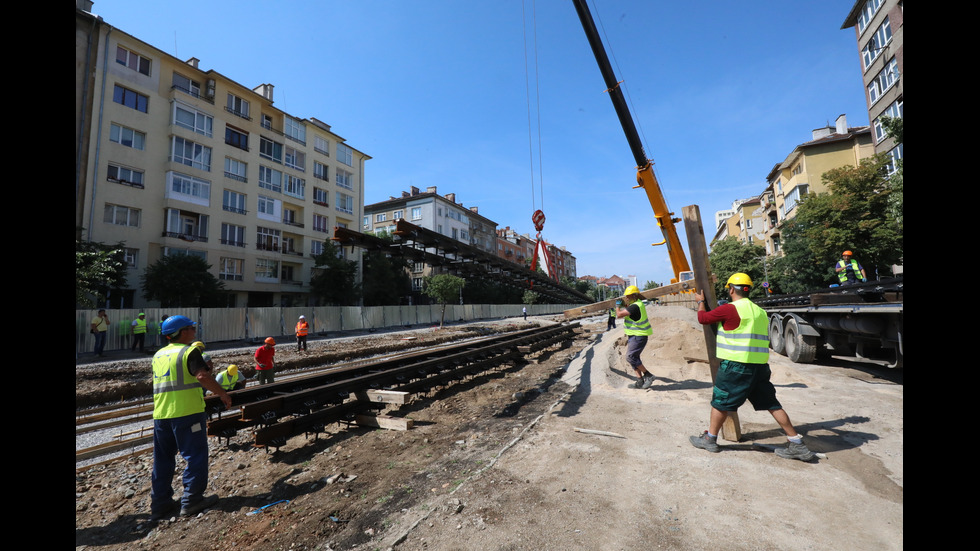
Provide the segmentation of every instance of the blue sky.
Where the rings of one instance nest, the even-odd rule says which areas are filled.
[[[247,86],[274,84],[276,105],[293,116],[324,120],[353,147],[373,157],[366,165],[366,203],[378,202],[409,188],[434,186],[499,224],[534,235],[530,214],[542,206],[547,218],[542,237],[575,253],[579,275],[636,275],[640,281],[667,282],[672,275],[665,247],[649,247],[662,239],[643,191],[635,188],[635,164],[573,5],[568,0],[462,0],[142,1],[97,0],[92,10],[110,24],[181,59],[199,57],[201,69],[213,69]],[[767,173],[814,130],[846,112],[851,127],[869,124],[853,28],[840,30],[853,0],[731,2],[727,1],[595,0],[590,5],[619,81],[624,79],[630,107],[671,209],[680,217],[682,207],[696,203],[709,225],[715,212],[763,191]]]

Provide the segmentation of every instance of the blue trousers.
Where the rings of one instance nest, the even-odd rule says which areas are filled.
[[[172,483],[176,468],[176,454],[179,452],[186,462],[186,467],[183,473],[183,495],[181,501],[182,508],[203,500],[207,483],[209,461],[206,428],[206,416],[204,412],[177,418],[154,420],[154,445],[153,452],[154,462],[152,474],[151,505],[151,512],[168,510],[171,506],[174,492]]]

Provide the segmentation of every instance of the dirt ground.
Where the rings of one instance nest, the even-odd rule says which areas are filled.
[[[674,307],[649,307],[654,334],[642,358],[658,380],[650,390],[627,389],[622,327],[605,333],[605,322],[583,324],[588,330],[570,346],[442,390],[391,413],[413,418],[415,428],[403,432],[355,428],[315,439],[298,437],[276,452],[251,448],[249,435],[239,435],[228,445],[212,440],[209,490],[222,498],[214,508],[192,519],[175,518],[155,524],[148,521],[150,456],[142,456],[76,474],[76,549],[484,550],[809,549],[903,549],[903,387],[901,373],[837,360],[803,366],[774,355],[771,362],[778,397],[811,448],[826,455],[813,464],[781,459],[768,447],[786,442],[768,413],[741,409],[742,442],[721,442],[724,451],[715,455],[691,447],[687,437],[706,429],[711,383],[707,364],[691,358],[706,358],[702,334],[692,312]],[[617,435],[592,434],[575,429],[612,432]]]

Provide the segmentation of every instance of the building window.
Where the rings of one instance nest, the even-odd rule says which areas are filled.
[[[305,180],[288,174],[283,174],[283,193],[301,199],[305,199]]]
[[[112,224],[133,227],[139,227],[142,210],[123,206],[110,204],[106,204],[104,214],[104,222]]]
[[[132,186],[133,187],[144,188],[144,173],[141,171],[111,164],[109,164],[107,171],[107,179],[114,182]]]
[[[281,234],[280,230],[271,228],[257,227],[257,249],[261,250],[278,251],[280,248],[280,244]]]
[[[282,188],[282,172],[271,168],[260,165],[259,183],[259,187],[271,190],[277,192],[281,192]]]
[[[329,206],[328,202],[329,200],[329,193],[327,190],[315,187],[314,186],[313,195],[313,203],[323,206]]]
[[[903,118],[903,99],[899,99],[894,102],[887,108],[875,119],[873,124],[876,142],[876,143],[880,143],[887,138],[887,133],[884,125],[883,118]]]
[[[402,210],[395,210],[393,214],[393,219],[396,220],[402,219],[404,217],[403,212]]]
[[[148,113],[148,97],[115,84],[114,89],[113,101],[117,103],[144,113]]]
[[[283,161],[283,144],[274,141],[264,137],[260,137],[260,156],[281,164]]]
[[[234,159],[226,157],[225,159],[224,172],[225,177],[241,182],[247,182],[247,163]]]
[[[222,223],[221,232],[221,244],[241,247],[245,247],[245,233],[246,229],[244,226]]]
[[[412,220],[421,220],[422,218],[422,208],[420,207],[413,207],[411,212],[412,216]]]
[[[862,49],[862,57],[866,71],[873,62],[882,52],[891,40],[892,35],[887,15],[883,22]]]
[[[201,97],[200,90],[200,84],[197,82],[187,77],[176,72],[174,72],[172,78],[172,87],[194,97],[198,98]]]
[[[289,146],[284,146],[284,164],[289,167],[305,172],[305,153]]]
[[[149,76],[151,61],[147,58],[129,50],[121,46],[117,46],[116,62],[141,74]]]
[[[903,144],[900,144],[891,150],[887,154],[889,158],[886,166],[885,167],[889,175],[894,174],[898,168],[898,161],[902,160],[903,156]]]
[[[323,215],[317,214],[313,214],[313,230],[320,232],[329,233],[329,224],[328,217]]]
[[[279,262],[274,260],[260,258],[256,260],[256,280],[262,282],[278,282],[279,268]]]
[[[324,241],[314,240],[311,243],[311,256],[318,256],[323,253],[324,249]]]
[[[124,248],[124,261],[129,268],[138,268],[139,254],[139,248]]]
[[[210,171],[211,159],[211,148],[195,142],[174,135],[172,142],[171,161],[200,169],[206,171]]]
[[[314,139],[314,150],[327,156],[329,156],[329,141],[321,137],[317,136]]]
[[[335,170],[335,174],[336,184],[341,187],[348,189],[353,189],[352,180],[353,174],[345,170],[339,168]]]
[[[145,150],[145,133],[112,123],[110,127],[110,141],[128,147],[139,150]]]
[[[250,120],[249,111],[249,103],[248,101],[233,94],[229,93],[227,99],[226,110],[233,114],[245,119]]]
[[[336,195],[336,209],[341,212],[349,214],[353,214],[353,198],[350,196],[343,193],[337,192]]]
[[[385,213],[378,213],[380,214],[376,214],[375,221],[378,222],[383,222],[387,220],[387,214]]]
[[[226,126],[225,143],[243,150],[248,151],[248,133],[237,129],[230,126]]]
[[[246,195],[226,189],[223,192],[223,199],[222,206],[223,210],[240,214],[246,214]]]
[[[348,166],[353,166],[352,149],[344,144],[337,143],[337,160],[342,163]]]
[[[222,257],[219,261],[219,279],[234,281],[243,281],[243,269],[244,261],[243,259]]]
[[[419,277],[415,277],[417,278],[412,278],[412,290],[418,292],[422,291],[423,287],[423,278]]]
[[[362,229],[366,230],[370,229],[370,217],[366,215],[363,217],[362,224]]]
[[[285,116],[284,133],[286,137],[305,145],[306,143],[306,128],[304,124],[298,120],[288,116]]]
[[[266,196],[258,195],[258,201],[257,216],[262,219],[273,221],[279,221],[280,219],[281,203],[277,200]]]
[[[795,208],[795,206],[808,194],[808,185],[806,184],[796,186],[786,194],[783,206],[783,214],[784,216]]]
[[[213,137],[213,117],[197,110],[192,107],[177,102],[173,102],[173,123],[208,137]]]
[[[210,182],[201,179],[175,172],[167,172],[168,186],[168,190],[167,197],[188,200],[196,204],[208,205],[210,196]]]
[[[858,18],[859,32],[863,33],[865,29],[871,22],[876,13],[885,0],[867,0],[862,8]]]
[[[324,164],[314,161],[314,177],[321,180],[325,181],[329,181],[328,174],[328,166]]]
[[[873,104],[892,86],[898,82],[899,76],[896,58],[892,58],[868,85],[868,93],[871,104]]]

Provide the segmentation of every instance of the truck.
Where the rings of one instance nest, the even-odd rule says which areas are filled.
[[[862,359],[881,360],[890,368],[903,368],[904,340],[903,277],[818,290],[794,295],[779,295],[752,300],[766,312],[769,320],[768,330],[771,350],[799,363],[811,363],[819,356],[833,355],[858,357]]]

